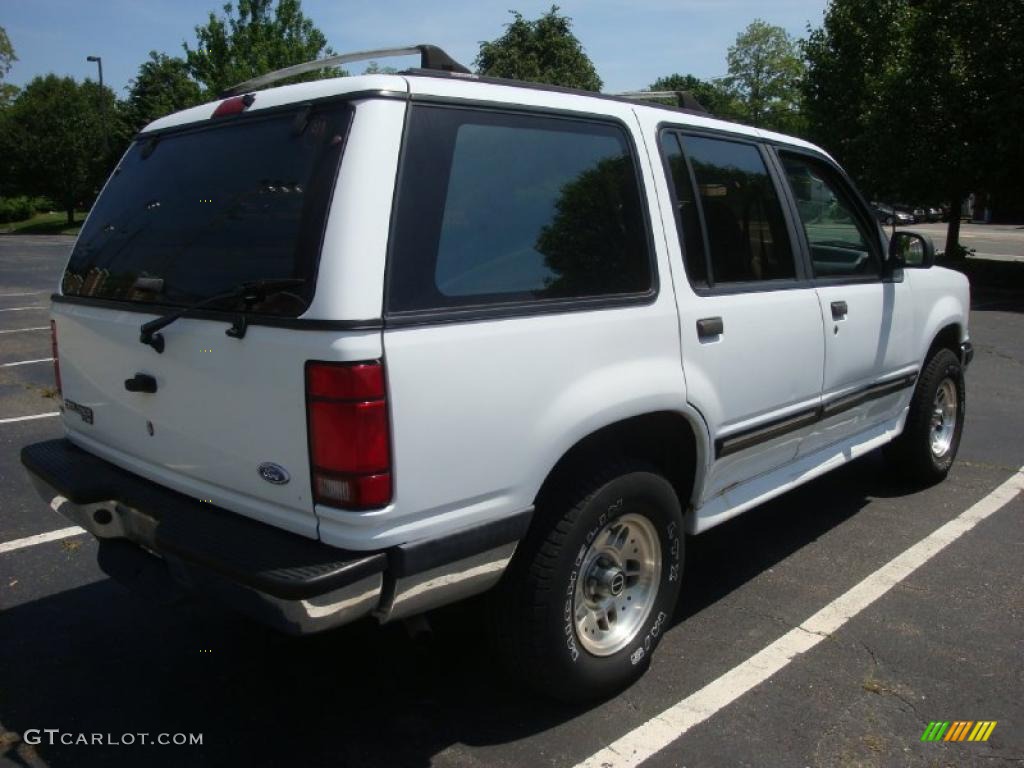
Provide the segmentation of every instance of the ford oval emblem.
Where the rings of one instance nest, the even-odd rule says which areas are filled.
[[[258,472],[263,479],[273,484],[280,485],[288,483],[290,479],[290,475],[286,469],[276,463],[270,462],[263,462],[258,467]]]

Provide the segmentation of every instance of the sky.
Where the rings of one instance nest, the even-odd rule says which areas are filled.
[[[805,37],[808,24],[820,26],[827,0],[561,0],[561,12],[573,18],[573,30],[594,63],[608,93],[645,88],[659,77],[677,72],[709,79],[726,74],[726,52],[738,33],[757,17],[783,28],[796,37]],[[36,76],[52,72],[80,79],[96,78],[96,64],[85,61],[88,55],[102,56],[105,81],[121,98],[150,50],[181,56],[183,40],[195,45],[194,26],[203,23],[212,9],[220,13],[222,0],[0,0],[0,26],[5,28],[18,57],[6,80],[20,87]],[[528,18],[535,18],[551,7],[551,0],[450,0],[445,3],[428,3],[420,0],[303,0],[303,10],[325,34],[329,44],[337,53],[433,42],[471,69],[480,41],[499,37],[513,7]],[[381,61],[400,68],[417,65],[414,59]]]

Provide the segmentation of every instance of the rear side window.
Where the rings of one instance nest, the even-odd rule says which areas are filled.
[[[438,106],[414,106],[410,115],[393,232],[389,274],[388,307],[391,313],[629,294],[646,294],[653,286],[646,224],[633,156],[623,131],[613,124]]]
[[[74,248],[62,284],[64,294],[147,304],[184,305],[225,293],[242,282],[259,279],[305,278],[306,284],[276,295],[253,308],[257,313],[292,316],[303,313],[312,296],[324,222],[350,118],[350,108],[336,105],[308,113],[297,110],[262,117],[257,113],[137,141],[126,154],[98,200]]]
[[[872,222],[870,228],[864,216],[858,214],[858,208],[851,193],[838,173],[823,163],[804,156],[780,152],[780,156],[795,199],[810,251],[814,275],[818,277],[852,277],[859,278],[879,276],[881,272],[880,256],[877,249],[877,226]]]
[[[743,142],[673,133],[689,166],[689,172],[682,172],[683,157],[673,155],[671,142],[664,133],[663,141],[680,211],[678,222],[691,282],[696,286],[792,279],[796,277],[796,263],[778,195],[758,146]],[[691,212],[694,198],[699,204],[699,216]],[[696,263],[702,257],[707,265],[702,269]]]

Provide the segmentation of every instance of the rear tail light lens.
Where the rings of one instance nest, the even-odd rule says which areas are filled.
[[[58,396],[62,396],[62,387],[59,360],[57,334],[55,321],[50,319],[51,341],[51,348],[54,370],[55,385],[57,390]]]
[[[307,419],[313,495],[316,502],[354,510],[385,507],[392,499],[390,434],[383,365],[379,361],[345,364],[310,361],[306,366]]]

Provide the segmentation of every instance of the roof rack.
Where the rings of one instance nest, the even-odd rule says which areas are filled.
[[[641,101],[671,98],[676,100],[678,107],[692,111],[710,114],[708,110],[688,91],[678,90],[674,91],[632,91],[613,94],[618,97]]]
[[[435,70],[447,72],[469,74],[470,70],[457,62],[439,47],[427,44],[420,44],[405,47],[370,50],[336,55],[287,67],[267,73],[243,82],[229,88],[220,94],[221,98],[242,94],[297,75],[341,65],[346,63],[419,53],[421,57],[421,68],[427,70]]]

